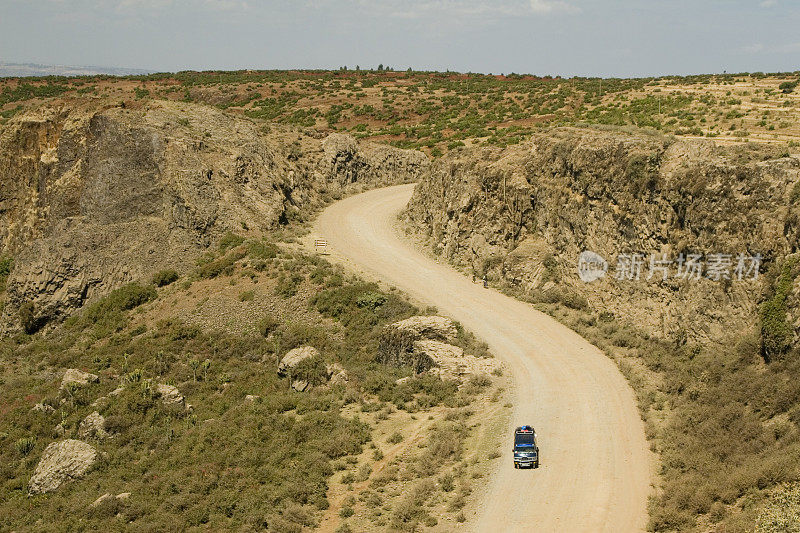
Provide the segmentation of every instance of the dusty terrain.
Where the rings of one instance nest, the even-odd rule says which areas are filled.
[[[533,523],[541,531],[643,531],[647,520],[646,504],[651,482],[651,458],[631,389],[612,361],[574,332],[531,307],[478,284],[430,258],[407,243],[395,227],[397,215],[409,199],[413,186],[400,186],[368,192],[342,201],[325,210],[315,224],[314,234],[328,238],[334,257],[400,288],[420,301],[429,302],[475,331],[510,368],[515,382],[513,393],[514,414],[506,435],[510,443],[513,426],[529,422],[537,428],[543,464],[539,470],[515,470],[509,456],[503,456],[482,510],[470,519],[475,531],[528,531]]]

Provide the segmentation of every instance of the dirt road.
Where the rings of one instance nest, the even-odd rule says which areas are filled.
[[[518,531],[565,532],[627,532],[644,530],[646,523],[646,502],[650,489],[650,455],[633,393],[613,362],[574,332],[528,305],[476,284],[450,267],[436,262],[412,246],[396,229],[396,214],[406,205],[414,186],[406,185],[376,190],[355,196],[332,205],[315,222],[314,236],[328,238],[330,252],[352,266],[398,287],[420,301],[429,302],[473,331],[510,367],[515,383],[512,399],[514,406],[513,425],[532,424],[536,427],[541,453],[541,467],[537,470],[514,470],[510,451],[514,429],[510,426],[501,465],[491,481],[487,498],[471,524],[474,530],[482,532]]]

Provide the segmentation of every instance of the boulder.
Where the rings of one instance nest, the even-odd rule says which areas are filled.
[[[257,395],[251,395],[249,394],[245,396],[244,401],[248,403],[253,403],[261,397]]]
[[[319,352],[316,348],[309,346],[303,346],[290,350],[283,358],[278,367],[278,375],[282,376],[287,376],[292,369],[303,360],[319,356]]]
[[[95,463],[97,459],[97,453],[94,447],[87,443],[79,440],[69,439],[58,442],[54,442],[47,446],[29,482],[29,493],[36,494],[51,492],[56,490],[63,484],[71,480],[79,479],[84,476]]]
[[[40,403],[35,404],[32,409],[32,411],[37,412],[41,412],[49,414],[55,412],[55,410],[52,406],[40,402]]]
[[[296,380],[292,382],[292,389],[293,389],[298,392],[303,392],[309,389],[310,389],[310,385],[308,381],[302,380]]]
[[[491,358],[476,357],[468,354],[464,354],[463,350],[459,347],[433,340],[422,340],[414,342],[414,352],[429,357],[433,360],[434,364],[429,372],[440,376],[446,379],[456,379],[466,375],[473,375],[488,374],[499,367],[499,363]]]
[[[175,386],[164,384],[156,384],[156,391],[159,395],[162,402],[167,406],[184,407],[185,405],[185,398]]]
[[[63,389],[70,384],[85,385],[91,383],[95,383],[99,381],[99,377],[97,375],[81,371],[77,369],[68,369],[63,376],[60,388]]]
[[[434,362],[427,354],[414,351],[414,345],[420,338],[418,333],[412,329],[398,328],[394,324],[384,328],[380,335],[378,351],[376,359],[381,364],[400,367],[409,367],[416,373],[424,372],[433,366]]]
[[[114,497],[109,493],[105,493],[96,499],[89,507],[92,508],[96,508],[101,505],[113,499]]]
[[[326,366],[328,374],[329,382],[332,385],[345,384],[349,381],[349,377],[345,369],[338,363],[334,363],[332,364],[327,364]]]
[[[93,411],[80,423],[77,434],[78,438],[86,440],[91,439],[101,440],[107,438],[108,434],[104,428],[105,418],[96,411]]]
[[[434,362],[438,363],[441,361],[453,358],[462,358],[464,354],[463,349],[457,346],[433,340],[421,340],[414,342],[413,347],[414,351],[418,353],[423,353],[429,356]]]
[[[458,333],[454,322],[450,318],[439,316],[414,316],[394,323],[388,326],[400,331],[410,332],[421,338],[440,340],[445,341],[454,339]]]
[[[131,495],[131,493],[129,492],[125,492],[116,495],[116,499],[122,501],[129,499],[129,498]]]

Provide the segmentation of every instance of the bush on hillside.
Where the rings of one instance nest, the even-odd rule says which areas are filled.
[[[160,271],[153,275],[151,282],[157,287],[162,287],[171,284],[179,279],[179,275],[177,271],[173,269],[166,269]]]

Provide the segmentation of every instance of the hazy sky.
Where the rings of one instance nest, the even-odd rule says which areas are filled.
[[[792,71],[800,69],[800,0],[242,0],[0,0],[0,61],[140,68],[168,71],[189,69],[300,68],[374,67],[381,63],[397,68],[565,75],[642,76],[662,74],[755,71]]]

